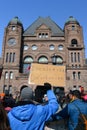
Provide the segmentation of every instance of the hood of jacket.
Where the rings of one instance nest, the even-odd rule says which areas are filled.
[[[34,104],[30,104],[28,105],[18,106],[13,108],[11,111],[12,116],[17,119],[21,121],[29,121],[31,118],[35,110],[36,106]]]

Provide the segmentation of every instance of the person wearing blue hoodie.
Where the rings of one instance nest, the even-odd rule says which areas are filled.
[[[51,89],[51,85],[49,83],[45,83],[44,85],[47,90],[48,102],[46,105],[36,104],[34,103],[33,98],[33,92],[31,88],[29,87],[23,88],[20,95],[21,99],[21,100],[17,105],[17,106],[12,109],[8,114],[8,117],[10,122],[11,130],[44,130],[45,124],[46,121],[54,114],[55,114],[58,109],[59,105],[57,101],[56,97],[54,93]]]
[[[79,90],[74,90],[69,92],[70,103],[67,104],[66,107],[65,107],[60,111],[59,112],[54,114],[51,119],[51,121],[54,120],[54,121],[58,121],[62,119],[66,119],[67,121],[68,130],[75,130],[76,129],[77,130],[76,128],[78,124],[78,122],[80,111],[82,112],[80,113],[87,115],[87,103],[82,101],[81,98],[81,94]],[[80,124],[82,125],[79,124],[79,129],[78,130],[83,130],[83,126],[85,125]]]

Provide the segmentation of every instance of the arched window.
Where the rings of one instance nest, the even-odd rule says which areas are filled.
[[[78,51],[78,62],[80,62],[80,53]]]
[[[8,79],[9,77],[9,76],[8,72],[5,72],[5,79]]]
[[[76,39],[72,39],[71,42],[71,46],[72,46],[76,47],[78,43]]]
[[[32,45],[32,49],[33,51],[37,50],[38,46],[37,48],[37,45]]]
[[[58,50],[62,51],[63,49],[63,45],[59,45],[58,48]]]
[[[63,63],[63,58],[62,57],[57,55],[53,55],[52,58],[52,63],[56,65],[62,65]]]
[[[73,78],[75,81],[76,77],[76,72],[73,72]]]
[[[9,62],[12,62],[12,53],[10,53],[9,60]]]
[[[54,50],[54,45],[51,45],[49,46],[50,50]]]
[[[13,72],[10,72],[10,79],[13,79]]]
[[[73,53],[71,53],[71,62],[73,62]]]
[[[33,62],[33,58],[30,56],[28,56],[24,58],[23,65],[23,73],[27,73],[25,74],[29,73],[31,64]]]
[[[4,93],[6,89],[7,91],[7,85],[4,85],[3,87],[3,91]]]
[[[78,79],[81,79],[81,72],[78,72]]]
[[[33,58],[30,56],[28,56],[24,58],[24,63],[29,63],[33,62]]]
[[[41,56],[40,58],[39,56],[38,62],[41,63],[48,63],[48,58],[45,56]]]
[[[29,46],[28,45],[24,45],[24,51],[28,50]]]
[[[15,62],[15,53],[13,53],[13,62]]]
[[[57,63],[62,63],[63,61],[62,57],[58,56],[56,60]]]
[[[41,38],[48,38],[48,33],[39,33],[38,37]]]
[[[76,53],[74,53],[74,62],[76,62]]]
[[[9,57],[9,53],[6,53],[6,62],[8,62]]]
[[[12,85],[9,85],[9,94],[12,94]]]

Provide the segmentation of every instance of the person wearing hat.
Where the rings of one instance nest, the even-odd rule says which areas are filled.
[[[67,128],[68,126],[68,130],[75,130],[76,127],[78,123],[79,113],[78,107],[79,108],[81,112],[87,115],[87,103],[83,102],[81,99],[81,94],[79,90],[73,90],[72,92],[72,89],[69,93],[70,103],[67,104],[66,107],[59,112],[53,115],[51,120],[57,120],[64,119],[68,119],[67,124],[68,124]]]
[[[44,106],[40,104],[36,104],[33,100],[33,92],[31,88],[29,87],[23,88],[21,91],[20,96],[21,100],[18,104],[17,102],[17,106],[12,109],[8,114],[8,115],[10,122],[11,130],[43,130],[45,125],[45,123],[50,117],[52,115],[58,110],[58,105],[57,100],[55,95],[51,89],[51,85],[49,85],[45,84],[45,88],[47,88],[48,104],[44,105]]]

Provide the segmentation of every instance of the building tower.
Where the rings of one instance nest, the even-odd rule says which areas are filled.
[[[71,87],[75,88],[73,89],[78,88],[81,86],[84,86],[84,81],[86,80],[84,76],[85,74],[86,76],[85,69],[85,54],[84,45],[83,32],[82,27],[81,27],[79,22],[74,18],[71,15],[68,20],[65,23],[64,30],[65,34],[65,38],[66,52],[67,55],[66,56],[67,73],[67,85],[68,89],[69,87],[73,88]],[[73,86],[71,86],[72,84]]]
[[[18,17],[14,17],[8,24],[6,28],[5,29],[3,44],[2,57],[3,70],[2,77],[2,83],[1,83],[2,85],[0,89],[4,90],[7,89],[11,92],[9,93],[11,93],[13,85],[15,85],[15,76],[17,76],[20,71],[20,63],[22,55],[22,38],[23,28],[22,24],[19,19]]]

